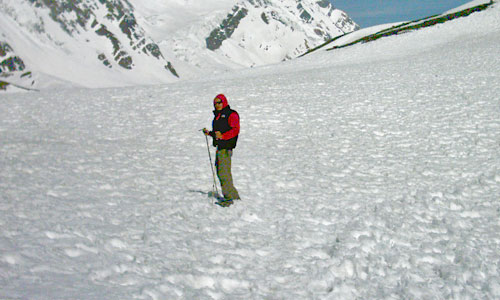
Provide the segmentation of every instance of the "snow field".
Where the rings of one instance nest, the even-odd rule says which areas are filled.
[[[498,8],[443,26],[442,32],[465,31],[461,38],[431,42],[440,31],[436,29],[414,33],[417,38],[409,47],[398,37],[335,52],[324,53],[286,64],[199,80],[159,86],[116,89],[72,90],[2,95],[0,104],[0,298],[29,299],[423,299],[491,299],[500,298],[500,103],[498,46],[500,27],[480,23],[497,18]],[[213,96],[223,91],[240,115],[242,130],[233,158],[233,177],[243,200],[228,208],[214,206],[208,196],[213,182],[204,137],[198,130],[210,126]],[[478,22],[481,35],[462,26]],[[385,48],[394,50],[380,57],[372,53],[385,53]]]

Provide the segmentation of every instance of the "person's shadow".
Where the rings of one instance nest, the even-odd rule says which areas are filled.
[[[205,195],[209,198],[214,198],[219,200],[224,198],[220,196],[220,195],[213,191],[205,192],[207,191],[197,190],[189,189],[188,192],[193,193],[204,195]]]

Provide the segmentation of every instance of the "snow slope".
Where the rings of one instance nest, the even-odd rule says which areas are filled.
[[[314,53],[296,61],[199,80],[158,86],[92,90],[78,89],[48,92],[0,95],[0,299],[500,299],[500,63],[497,52],[500,42],[500,5],[494,4],[491,9],[426,29],[334,51]],[[243,199],[230,208],[216,207],[208,196],[212,181],[204,136],[197,130],[210,124],[213,96],[224,91],[234,109],[239,111],[243,128],[233,162],[234,181]]]

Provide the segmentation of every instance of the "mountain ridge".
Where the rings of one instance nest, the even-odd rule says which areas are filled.
[[[45,0],[5,0],[0,5],[0,41],[9,47],[9,56],[0,54],[1,70],[0,77],[1,81],[29,88],[43,88],[72,85],[86,87],[124,86],[133,85],[165,83],[196,76],[201,72],[216,72],[275,63],[293,58],[306,51],[310,46],[342,32],[357,29],[357,25],[344,13],[337,10],[326,0],[247,0],[238,2],[227,12],[231,1],[221,1],[213,12],[208,4],[197,9],[192,8],[202,2],[169,0],[145,4],[138,0],[89,1]],[[162,20],[176,20],[182,24],[184,16],[181,9],[192,10],[189,27],[164,32]],[[19,67],[12,69],[12,60],[16,60]],[[175,6],[178,11],[170,11]]]

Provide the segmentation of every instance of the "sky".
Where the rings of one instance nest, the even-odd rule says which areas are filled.
[[[433,15],[442,13],[448,10],[470,2],[470,0],[423,0],[419,1],[411,0],[359,0],[355,1],[349,0],[330,0],[335,7],[344,11],[358,24],[363,28],[375,25],[403,21],[407,21],[414,20]]]

